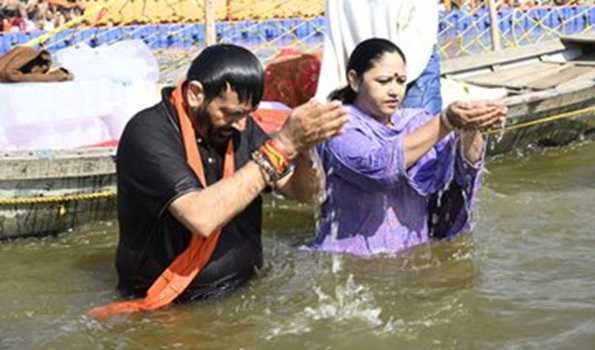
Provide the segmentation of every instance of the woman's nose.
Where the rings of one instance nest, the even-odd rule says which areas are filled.
[[[390,97],[396,97],[398,94],[398,87],[393,85],[391,85],[388,90],[388,93]]]

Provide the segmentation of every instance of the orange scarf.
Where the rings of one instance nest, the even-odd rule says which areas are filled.
[[[121,314],[128,314],[141,311],[152,311],[168,305],[176,299],[190,284],[210,259],[217,245],[221,231],[221,229],[217,229],[206,239],[198,233],[192,234],[190,244],[164,271],[153,284],[147,292],[145,298],[113,303],[104,306],[91,309],[87,314],[97,319],[102,319]],[[188,163],[195,174],[199,179],[204,189],[207,186],[204,169],[196,141],[195,129],[186,111],[182,91],[182,83],[173,92],[171,100],[177,112]],[[234,159],[234,151],[231,139],[228,144],[224,160],[224,177],[230,176],[235,172]]]

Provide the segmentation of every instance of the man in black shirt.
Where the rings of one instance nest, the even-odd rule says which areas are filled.
[[[262,264],[261,224],[262,210],[261,192],[269,185],[289,197],[303,201],[313,201],[319,193],[322,173],[313,164],[308,151],[311,147],[338,134],[347,120],[347,115],[340,105],[310,102],[293,110],[284,126],[271,140],[249,115],[256,109],[262,97],[264,84],[263,68],[257,58],[247,50],[233,45],[217,45],[206,48],[192,63],[185,82],[180,88],[184,109],[196,130],[195,136],[207,186],[202,185],[187,158],[188,151],[181,136],[181,119],[172,99],[172,88],[163,89],[161,103],[139,113],[128,122],[120,141],[117,157],[118,189],[118,205],[120,232],[116,263],[119,278],[118,289],[127,294],[142,297],[158,278],[189,245],[193,234],[207,238],[221,227],[218,242],[206,264],[176,300],[197,300],[231,291],[245,283]],[[230,140],[233,148],[233,164],[236,170],[231,176],[223,178],[224,155]],[[290,170],[283,158],[293,164]]]

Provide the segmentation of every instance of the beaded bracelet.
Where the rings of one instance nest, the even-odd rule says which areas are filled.
[[[291,172],[293,168],[288,155],[283,149],[276,144],[274,139],[266,141],[257,151],[253,152],[251,156],[253,160],[264,172],[268,176],[267,183],[268,185],[274,188],[277,182]]]
[[[276,183],[280,178],[280,176],[272,165],[264,155],[258,150],[257,150],[252,153],[251,158],[260,168],[266,175],[265,178],[265,182],[270,186],[274,188]]]

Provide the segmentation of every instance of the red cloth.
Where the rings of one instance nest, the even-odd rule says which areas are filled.
[[[308,101],[315,95],[320,69],[321,61],[319,55],[304,53],[294,50],[289,49],[280,51],[282,52],[268,64],[265,69],[265,90],[263,100],[281,102],[290,107],[296,107]]]
[[[12,27],[18,27],[21,32],[25,32],[26,30],[26,23],[24,19],[18,17],[14,17],[10,23],[11,28]]]

